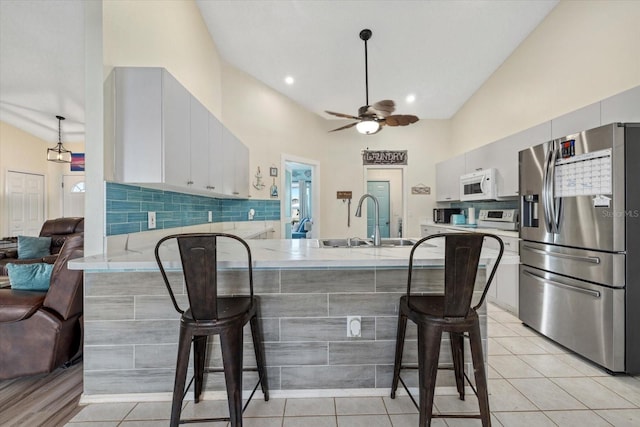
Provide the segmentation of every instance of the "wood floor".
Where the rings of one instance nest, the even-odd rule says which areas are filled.
[[[14,427],[39,426],[54,427],[63,426],[82,409],[77,405],[83,388],[83,377],[82,362],[66,369],[60,368],[49,374],[0,381],[0,427]]]

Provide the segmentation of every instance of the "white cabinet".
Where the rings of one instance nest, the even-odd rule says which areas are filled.
[[[494,148],[495,142],[478,148],[465,153],[465,173],[471,173],[492,168],[496,168],[496,164],[497,160],[494,155]]]
[[[600,126],[601,124],[601,103],[597,102],[553,119],[552,121],[552,139],[559,138],[572,134]]]
[[[163,143],[159,148],[163,154],[163,164],[164,174],[161,182],[178,187],[187,185],[190,181],[190,94],[178,81],[165,70],[161,70],[162,76],[162,116],[157,123],[152,124],[162,128]],[[124,93],[123,97],[134,97],[136,93]],[[135,73],[137,69],[127,69],[126,73]],[[138,164],[146,161],[143,157],[138,159]]]
[[[495,167],[497,170],[497,181],[498,197],[514,197],[519,195],[519,152],[530,147],[551,140],[551,122],[547,121],[498,141],[489,145],[491,153],[495,160]]]
[[[209,145],[208,143],[209,155],[208,182],[207,189],[212,192],[223,193],[223,172],[225,161],[223,145],[223,126],[215,116],[209,114],[208,119],[208,135]]]
[[[191,97],[190,108],[190,177],[187,184],[198,190],[206,190],[209,185],[209,131],[209,118],[210,114],[206,108],[195,98]]]
[[[634,88],[605,99],[601,103],[602,125],[614,122],[640,122],[640,86]]]
[[[518,264],[509,264],[501,263],[496,271],[496,274],[487,294],[489,301],[493,302],[505,309],[517,315],[518,311],[519,279],[519,273]],[[505,254],[509,253],[516,256],[518,252],[518,239],[514,237],[503,236],[499,236],[503,241]],[[499,246],[495,240],[491,239],[486,242],[488,248],[498,250]],[[490,272],[494,264],[488,264],[486,272],[488,281]]]
[[[116,67],[105,82],[105,98],[107,102],[105,117],[105,147],[114,152],[106,156],[105,167],[107,176],[117,182],[128,183],[173,189],[190,193],[242,197],[249,197],[249,149],[229,131],[165,69],[148,67]]]
[[[436,164],[436,200],[440,202],[460,201],[459,177],[465,173],[465,155],[461,155]]]
[[[228,129],[223,128],[222,136],[223,144],[223,159],[234,159],[231,161],[225,161],[223,165],[223,175],[222,179],[223,193],[237,197],[249,198],[249,152],[247,147],[232,133]]]

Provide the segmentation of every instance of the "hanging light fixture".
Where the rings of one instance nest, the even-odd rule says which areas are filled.
[[[61,141],[61,121],[66,119],[61,116],[56,116],[59,122],[58,125],[58,142],[56,146],[47,150],[47,160],[59,163],[71,163],[71,156],[72,152],[64,148]]]

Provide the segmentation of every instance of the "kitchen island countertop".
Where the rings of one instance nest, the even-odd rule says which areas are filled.
[[[395,247],[373,247],[339,248],[321,247],[318,239],[269,239],[265,240],[246,240],[251,248],[255,268],[298,268],[321,267],[364,267],[375,266],[401,267],[407,265],[411,246]],[[84,257],[69,262],[69,268],[91,271],[117,271],[130,270],[141,271],[158,269],[154,256],[153,246],[143,250],[132,250]],[[443,248],[436,244],[432,247],[421,247],[416,253],[416,260],[420,260],[420,265],[443,265]],[[237,248],[228,247],[221,251],[222,266],[231,268],[241,266],[245,263],[242,252]],[[173,247],[161,254],[167,268],[180,268],[177,248]],[[519,258],[505,253],[502,260],[504,264],[519,263]],[[483,259],[496,258],[496,251],[483,250]]]

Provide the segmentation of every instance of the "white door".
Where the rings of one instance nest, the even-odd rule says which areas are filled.
[[[21,235],[38,236],[44,220],[44,176],[42,175],[8,171],[7,174],[7,206],[9,222],[8,226],[9,228],[8,233],[10,237]]]
[[[85,174],[80,175],[63,175],[63,217],[84,217],[85,184]]]

